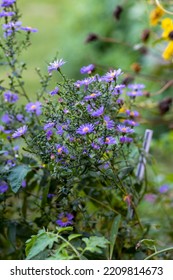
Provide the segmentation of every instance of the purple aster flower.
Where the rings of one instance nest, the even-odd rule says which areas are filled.
[[[135,131],[129,127],[122,125],[118,125],[117,127],[117,131],[123,133],[124,134],[128,133],[132,133]]]
[[[23,180],[21,184],[22,188],[25,188],[27,184],[26,181],[27,180]]]
[[[0,11],[0,18],[5,17],[11,17],[15,15],[15,13],[13,12],[2,11],[1,13]]]
[[[53,122],[49,123],[48,123],[44,125],[44,130],[46,130],[55,126],[55,123]]]
[[[145,86],[142,84],[130,84],[129,83],[128,88],[132,89],[132,91],[128,92],[127,93],[128,96],[133,97],[139,96],[143,95],[142,90]]]
[[[133,142],[133,138],[128,137],[124,136],[123,136],[121,137],[120,138],[120,142],[123,143],[129,143]]]
[[[124,99],[120,98],[119,97],[116,101],[116,102],[120,107],[123,106],[124,102]]]
[[[92,111],[91,114],[91,116],[95,117],[99,117],[99,116],[103,115],[104,111],[104,106],[101,106],[101,107],[96,110],[97,111]]]
[[[49,63],[48,70],[49,73],[53,72],[51,71],[55,71],[59,70],[60,67],[66,63],[63,59],[60,59],[53,62],[54,63]]]
[[[80,73],[83,74],[91,74],[92,72],[95,68],[96,67],[92,64],[91,64],[87,66],[83,66],[80,70]]]
[[[79,80],[73,84],[78,88],[79,88],[84,85],[86,90],[88,86],[88,85],[95,81],[96,81],[96,77],[88,77],[90,78],[86,78],[83,80]]]
[[[11,36],[13,32],[20,30],[21,24],[23,24],[19,21],[15,22],[10,22],[6,24],[3,24],[3,30],[5,30],[4,34],[4,38],[5,37]]]
[[[27,131],[27,127],[25,124],[24,126],[19,128],[12,134],[12,138],[17,138],[23,136]]]
[[[0,132],[4,132],[4,128],[5,130],[4,126],[0,125]]]
[[[107,128],[107,129],[111,129],[114,128],[114,121],[109,119],[111,118],[108,116],[104,116],[104,122]]]
[[[100,146],[98,144],[94,143],[91,144],[91,145],[93,149],[98,150],[100,149]]]
[[[61,227],[66,227],[66,226],[74,224],[73,223],[73,221],[72,221],[74,217],[71,213],[60,213],[58,217],[60,219],[56,220],[56,224],[57,224]]]
[[[47,193],[47,198],[52,198],[56,195],[55,194],[49,193],[48,195]]]
[[[51,130],[47,130],[46,133],[47,140],[50,140],[52,135],[53,135],[53,131]]]
[[[115,81],[119,75],[123,74],[122,73],[121,69],[117,69],[119,70],[111,70],[105,74],[105,75],[101,77],[101,81],[110,82]]]
[[[112,94],[115,95],[119,95],[123,93],[123,88],[125,88],[125,85],[121,84],[120,85],[116,85],[113,89]]]
[[[4,101],[10,103],[16,103],[14,102],[18,101],[19,98],[17,94],[13,93],[10,91],[6,91],[4,94]]]
[[[57,86],[55,89],[49,92],[49,94],[53,96],[54,95],[55,95],[59,92],[59,88]]]
[[[139,123],[138,123],[133,120],[125,120],[124,119],[123,124],[128,125],[134,127],[139,125]]]
[[[91,94],[84,97],[84,100],[88,101],[87,100],[95,99],[102,94],[99,92],[97,92],[93,93],[95,92],[91,93]]]
[[[57,125],[57,132],[55,132],[59,135],[62,135],[64,132],[63,128],[60,124],[58,127]]]
[[[22,114],[18,114],[17,113],[16,118],[19,122],[23,122],[24,120],[24,116]]]
[[[8,7],[12,5],[17,1],[15,0],[2,0],[1,7]]]
[[[162,193],[166,193],[169,189],[169,185],[165,184],[163,185],[159,188],[159,192]]]
[[[87,123],[82,125],[76,130],[76,133],[83,135],[89,133],[90,133],[94,130],[94,126],[91,124]]]
[[[142,84],[128,84],[128,86],[127,87],[135,91],[140,91],[140,90],[145,88],[146,87]]]
[[[0,181],[0,194],[1,194],[5,193],[8,189],[8,184],[4,181]]]
[[[126,110],[126,114],[131,117],[134,118],[134,117],[138,117],[139,115],[140,114],[136,111],[134,111]]]
[[[17,145],[13,147],[14,152],[15,151],[19,151],[19,146]]]
[[[112,144],[116,144],[116,139],[114,137],[110,136],[106,136],[105,138],[103,137],[98,139],[98,142],[103,145],[104,144],[111,145]]]
[[[27,112],[31,113],[35,113],[36,115],[40,115],[41,113],[41,108],[42,104],[38,101],[34,102],[36,103],[31,102],[26,105],[25,108]]]
[[[29,33],[34,32],[32,33],[38,32],[38,29],[34,28],[27,26],[29,27],[22,27],[20,28],[21,30],[26,31]]]
[[[6,113],[1,117],[1,121],[6,124],[8,124],[12,122],[12,119],[8,113]]]
[[[16,165],[15,160],[9,159],[6,161],[6,164],[10,167],[14,167]]]
[[[66,153],[64,154],[68,154],[68,150],[65,146],[58,144],[57,143],[56,148],[59,155]]]

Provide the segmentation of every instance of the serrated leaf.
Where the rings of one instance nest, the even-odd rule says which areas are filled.
[[[46,247],[49,247],[51,249],[54,243],[55,242],[56,242],[58,238],[55,234],[47,232],[43,232],[35,236],[32,236],[30,240],[26,242],[26,252],[27,258],[25,259],[31,259],[38,254],[46,249]]]
[[[89,251],[93,253],[93,252],[102,253],[102,250],[99,248],[106,248],[109,243],[111,243],[104,237],[92,236],[89,238],[85,238],[81,239],[85,242],[86,246],[87,247],[83,250],[85,251]]]
[[[79,234],[72,234],[68,236],[68,241],[70,241],[83,235]]]
[[[110,259],[112,259],[112,256],[116,240],[117,234],[118,234],[118,230],[120,225],[121,219],[121,215],[117,215],[119,216],[116,216],[112,224],[110,235]]]
[[[15,193],[20,189],[22,182],[25,178],[27,174],[31,171],[31,168],[29,166],[25,165],[19,165],[21,166],[17,166],[11,169],[10,173],[7,179],[9,182],[11,186],[12,191]]]

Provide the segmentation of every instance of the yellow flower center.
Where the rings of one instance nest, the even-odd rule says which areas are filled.
[[[36,105],[32,105],[31,108],[33,110],[37,109],[36,108]]]
[[[123,127],[122,130],[122,132],[127,132],[127,128]]]
[[[63,222],[68,222],[68,218],[66,217],[64,217],[60,220]]]
[[[89,96],[93,97],[96,96],[96,93],[93,93]]]
[[[110,142],[110,138],[108,136],[105,140],[106,143],[109,143]]]
[[[61,147],[59,148],[58,149],[58,153],[62,153],[62,147]]]
[[[83,132],[88,132],[89,130],[88,126],[87,128],[86,126],[84,129],[83,127]]]

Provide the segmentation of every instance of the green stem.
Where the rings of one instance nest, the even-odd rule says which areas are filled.
[[[57,236],[64,241],[66,243],[67,243],[70,248],[71,246],[71,248],[75,253],[79,260],[81,260],[81,256],[78,251],[77,251],[73,245],[60,235]]]
[[[169,247],[171,248],[167,248],[156,252],[152,254],[144,259],[145,260],[151,259],[153,257],[162,253],[167,252],[173,250],[173,247]]]

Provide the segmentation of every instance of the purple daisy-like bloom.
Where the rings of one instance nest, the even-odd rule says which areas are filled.
[[[69,225],[72,225],[73,223],[74,216],[70,213],[60,213],[58,217],[58,220],[56,220],[56,224],[57,224],[61,227],[65,227]]]
[[[1,117],[1,121],[6,124],[8,124],[12,122],[12,119],[8,113],[6,113]]]
[[[120,143],[129,143],[133,142],[133,138],[128,137],[124,136],[120,137]]]
[[[91,145],[93,149],[98,150],[100,149],[100,146],[98,144],[94,143],[91,144]]]
[[[46,130],[55,126],[55,123],[53,122],[49,123],[48,123],[44,125],[44,130]]]
[[[49,94],[53,96],[54,95],[58,94],[59,90],[59,88],[57,86],[55,89],[49,92]]]
[[[107,116],[104,116],[104,122],[108,130],[109,129],[113,129],[114,127],[114,121],[109,118],[111,117]]]
[[[27,184],[26,181],[27,180],[23,180],[21,184],[21,187],[24,188],[25,188]]]
[[[126,110],[126,114],[131,117],[134,118],[134,117],[138,117],[139,116],[139,112],[135,111]]]
[[[138,123],[133,120],[125,120],[124,119],[123,124],[128,125],[134,127],[139,126],[139,123]]]
[[[5,130],[4,126],[0,125],[0,132],[4,132],[4,128]]]
[[[38,101],[34,102],[36,103],[31,102],[26,105],[25,108],[27,112],[31,113],[35,113],[36,115],[40,115],[41,113],[41,108],[42,104]]]
[[[85,86],[85,90],[88,86],[88,85],[95,81],[96,81],[96,77],[88,77],[90,78],[86,78],[82,80],[79,80],[73,84],[78,88],[79,88],[84,85]]]
[[[24,116],[23,115],[19,113],[19,114],[16,115],[16,117],[17,121],[22,122],[24,121]]]
[[[28,27],[21,27],[20,30],[27,31],[29,33],[33,32],[32,33],[38,32],[38,29],[30,27],[31,26],[26,26]]]
[[[52,135],[53,135],[53,131],[52,130],[48,130],[46,131],[46,135],[48,142],[50,140]]]
[[[65,146],[58,144],[56,145],[56,149],[59,155],[64,154],[62,153],[68,154],[68,150]]]
[[[98,142],[103,145],[104,144],[111,145],[112,144],[116,144],[117,143],[115,138],[111,136],[106,136],[105,138],[103,137],[98,139]]]
[[[59,70],[60,67],[66,63],[63,59],[58,59],[60,60],[57,60],[51,63],[49,63],[48,70],[49,73],[53,72],[51,71],[55,71]]]
[[[87,66],[83,66],[80,70],[80,73],[83,74],[91,74],[92,72],[95,68],[96,67],[92,64],[91,64]]]
[[[128,84],[128,86],[127,87],[135,91],[138,91],[145,88],[146,87],[142,84]]]
[[[92,93],[91,94],[84,97],[84,100],[88,101],[87,100],[95,99],[102,94],[99,92],[94,92]]]
[[[112,94],[115,95],[119,95],[123,93],[123,89],[125,88],[125,85],[121,84],[120,85],[116,85],[113,89]]]
[[[13,103],[17,102],[19,98],[17,94],[13,93],[10,91],[6,91],[4,94],[4,101],[9,103]]]
[[[134,129],[131,129],[131,128],[124,125],[118,125],[117,127],[117,131],[123,133],[124,134],[129,133],[133,133],[134,131]]]
[[[0,181],[0,194],[1,194],[5,193],[8,189],[8,184],[4,181]]]
[[[25,125],[19,128],[12,134],[12,138],[18,138],[24,135],[27,131],[27,126]]]
[[[94,129],[94,128],[93,124],[86,123],[86,124],[81,125],[76,131],[76,133],[83,135],[88,134],[86,133],[91,133]]]
[[[20,29],[22,22],[18,21],[16,22],[10,22],[6,24],[3,24],[3,30],[5,30],[4,35],[5,38],[12,35],[13,33],[14,32],[20,30]]]
[[[115,81],[119,75],[123,74],[122,73],[121,69],[117,69],[119,70],[111,70],[105,74],[105,75],[100,78],[102,80],[100,81],[110,82]]]
[[[1,13],[0,11],[0,18],[5,17],[11,17],[15,15],[15,13],[13,12],[2,11]]]
[[[15,0],[2,0],[1,7],[8,7],[12,5],[17,1]]]
[[[92,111],[91,114],[91,116],[95,117],[99,117],[99,116],[103,115],[104,111],[104,106],[101,106],[101,107],[96,110],[97,111]]]
[[[163,185],[159,188],[159,192],[162,193],[166,193],[169,189],[169,185],[165,184]]]

